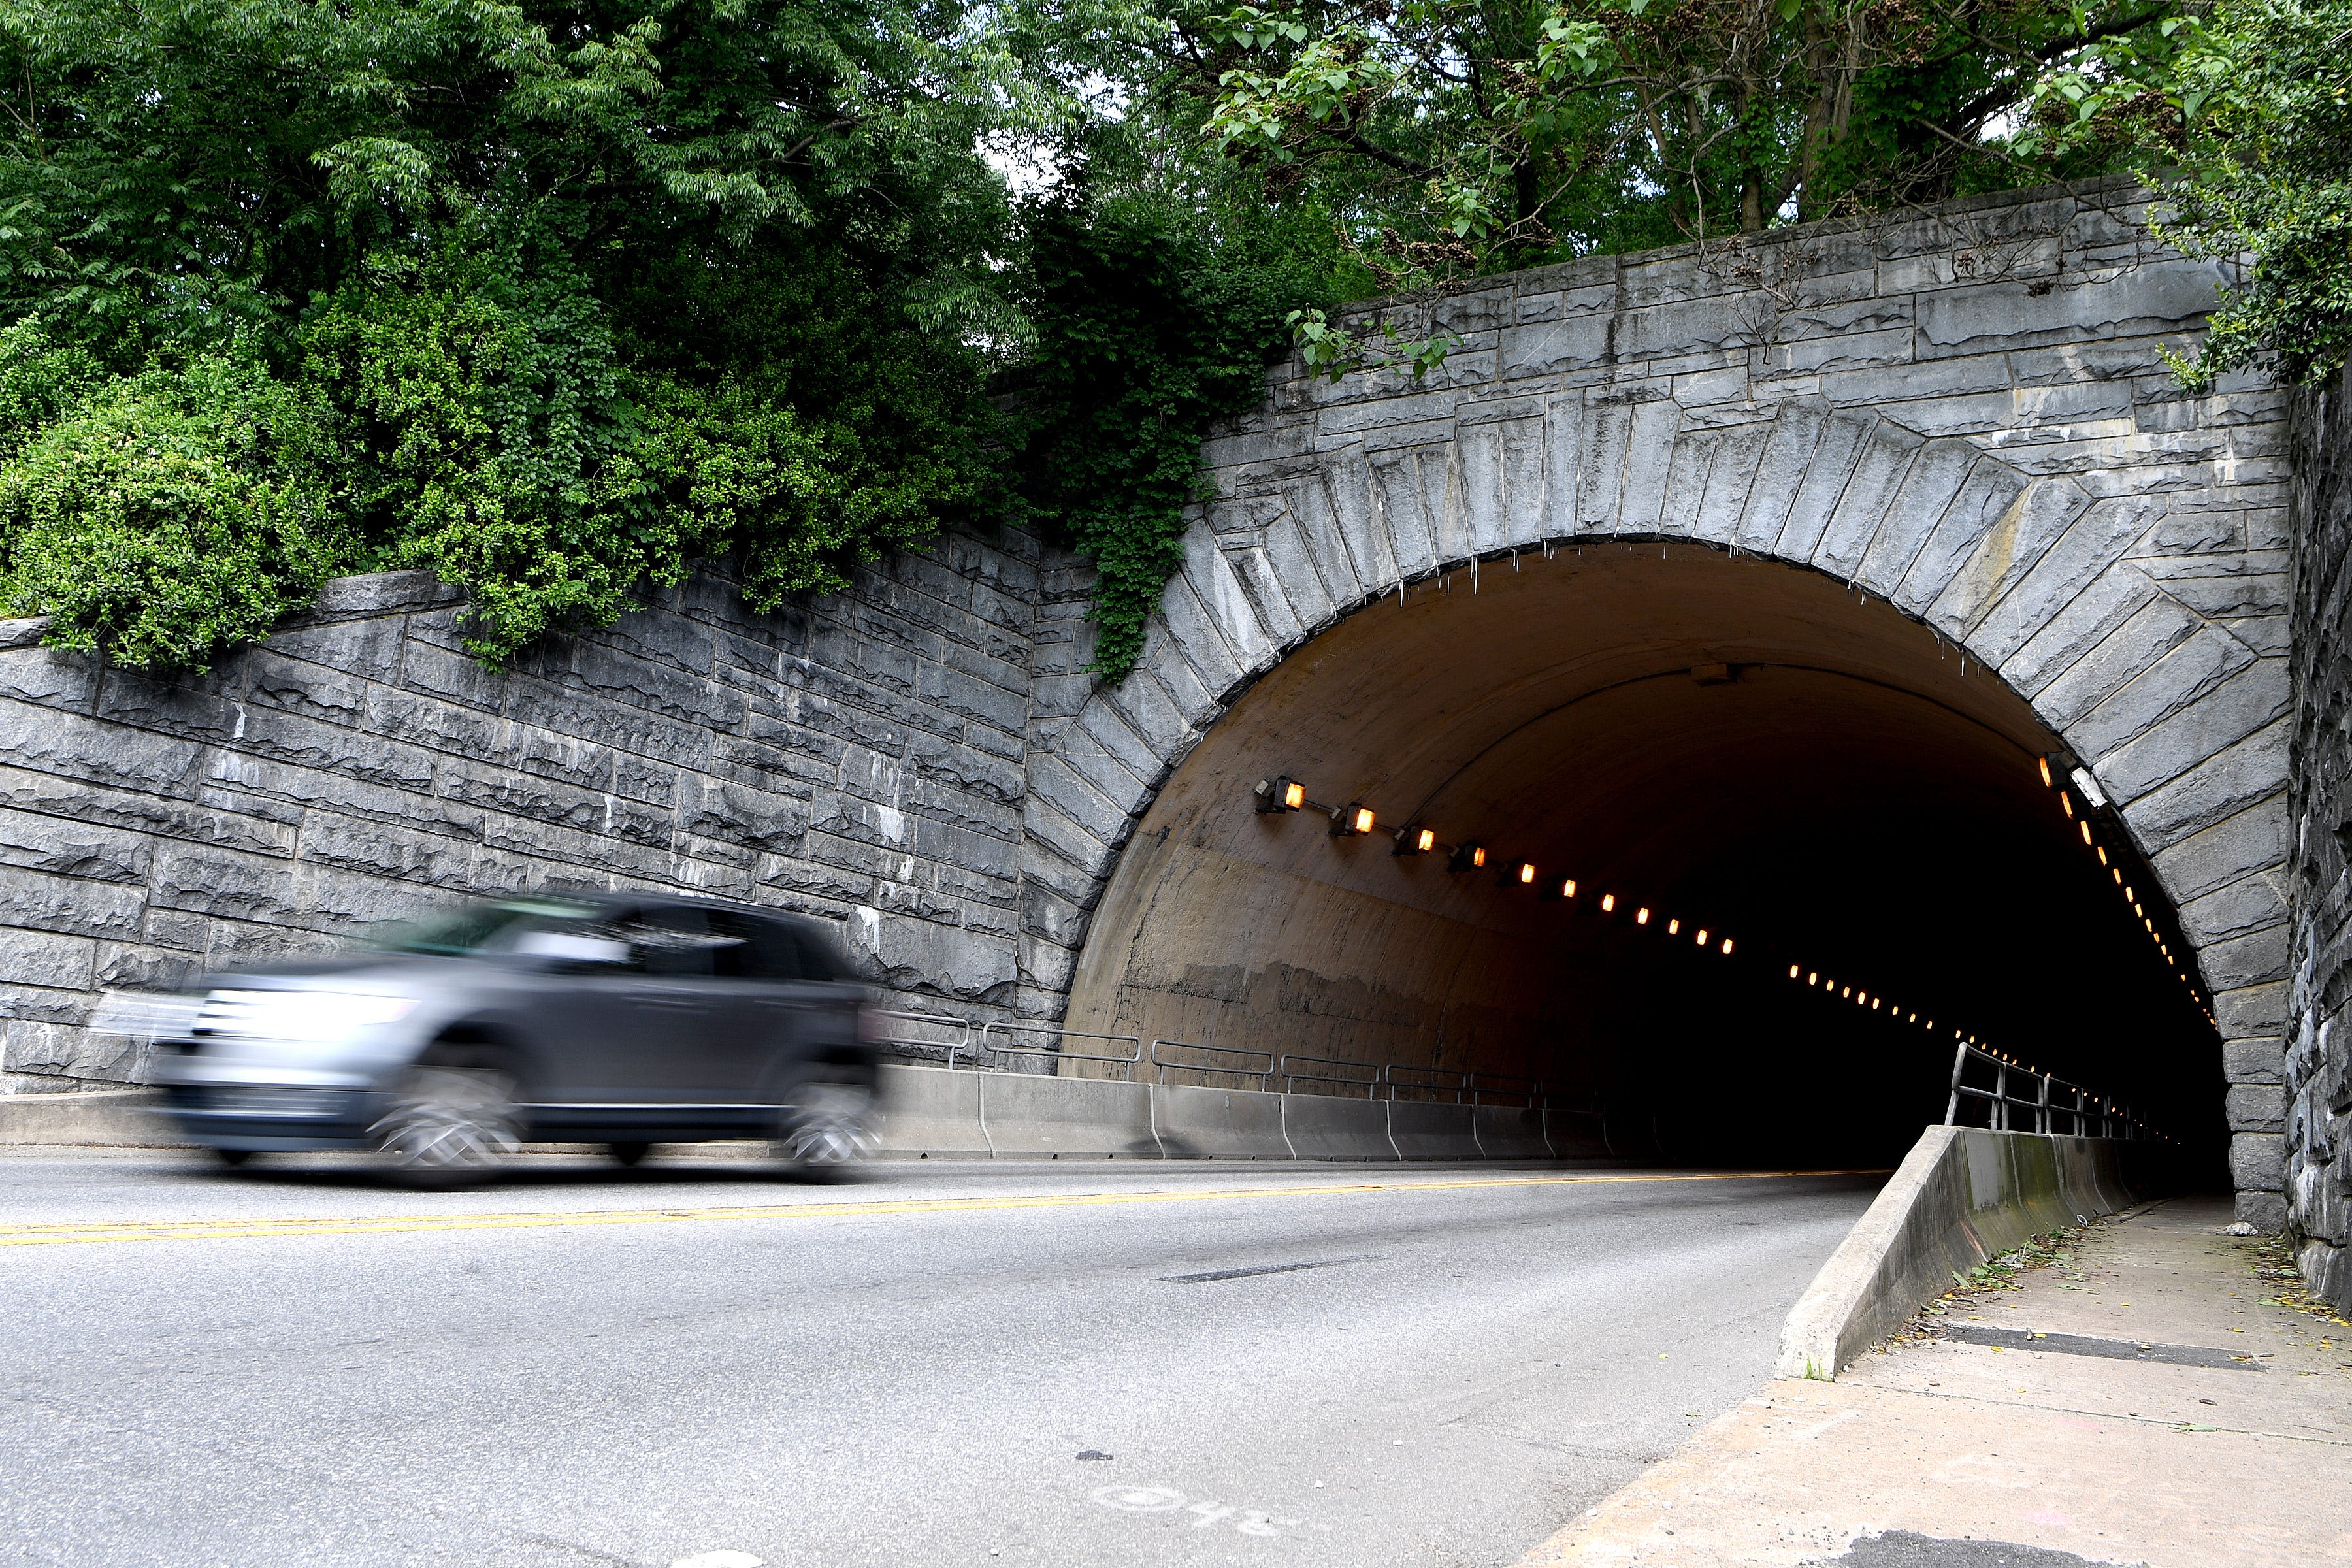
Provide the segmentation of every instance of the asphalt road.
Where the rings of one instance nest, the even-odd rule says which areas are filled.
[[[1762,1382],[1785,1309],[1869,1201],[1874,1178],[1507,1168],[1065,1163],[881,1165],[847,1186],[790,1186],[737,1163],[689,1158],[634,1171],[548,1156],[494,1190],[452,1196],[392,1193],[333,1156],[222,1173],[174,1154],[11,1152],[0,1173],[0,1563],[111,1567],[628,1564],[789,1568],[976,1564],[1451,1565],[1508,1563]]]

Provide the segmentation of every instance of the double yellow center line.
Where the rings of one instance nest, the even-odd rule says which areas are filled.
[[[1887,1173],[1881,1169],[1534,1176],[1221,1189],[860,1201],[566,1212],[427,1213],[393,1215],[100,1222],[0,1226],[0,1247],[278,1237],[527,1228],[548,1229],[692,1222],[878,1217],[884,1215],[1458,1191],[1479,1189],[1784,1179]]]

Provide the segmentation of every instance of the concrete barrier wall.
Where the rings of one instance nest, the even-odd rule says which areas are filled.
[[[2119,1210],[2133,1201],[2118,1168],[2124,1146],[2110,1142],[1930,1126],[1855,1227],[1814,1279],[1785,1321],[1778,1373],[1781,1376],[1829,1378],[1968,1271],[2039,1234]]]
[[[1490,1159],[1543,1159],[1551,1157],[1551,1149],[1546,1135],[1544,1112],[1523,1108],[1481,1106],[1473,1109],[1472,1120],[1474,1135],[1481,1157]]]
[[[886,1064],[881,1069],[882,1114],[877,1129],[877,1151],[885,1153],[926,1154],[935,1157],[990,1157],[994,1152],[981,1117],[979,1073]]]
[[[1597,1113],[1553,1110],[1544,1112],[1544,1129],[1547,1142],[1556,1159],[1602,1159],[1613,1157],[1604,1135],[1604,1120]]]
[[[1474,1130],[1471,1106],[1394,1100],[1388,1102],[1391,1137],[1401,1158],[1475,1162],[1482,1157]]]
[[[1166,1156],[1260,1160],[1288,1160],[1296,1157],[1285,1134],[1282,1100],[1287,1097],[1265,1092],[1185,1086],[1151,1085],[1150,1090],[1155,1133]]]
[[[1148,1085],[1105,1079],[986,1073],[963,1073],[977,1083],[982,1119],[991,1150],[996,1156],[1114,1157],[1160,1157],[1163,1148],[1154,1131]]]
[[[1281,1097],[1285,1131],[1295,1157],[1301,1159],[1346,1161],[1392,1160],[1399,1156],[1389,1134],[1388,1102],[1312,1095],[1287,1094]]]

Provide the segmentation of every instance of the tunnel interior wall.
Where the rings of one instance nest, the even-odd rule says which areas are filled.
[[[2305,1279],[2342,1311],[2352,1312],[2352,370],[2328,386],[2300,395],[2296,408],[2294,741],[2292,778],[2294,834],[2292,994],[2285,1011],[2287,1038],[2248,1044],[2242,1093],[2283,1145],[2283,1217],[2298,1242]]]
[[[2040,770],[2059,742],[2001,679],[1914,620],[1822,573],[1685,542],[1584,539],[1357,613],[1283,662],[1241,697],[1160,791],[1110,884],[1072,995],[1073,1027],[1285,1056],[1293,1069],[1345,1080],[1382,1067],[1405,1086],[1474,1072],[1507,1094],[1511,1079],[1541,1079],[1568,1101],[1598,1104],[1683,1157],[1894,1160],[1942,1110],[1958,1033],[2111,1095],[2135,1093],[2147,1121],[2196,1134],[2219,1176],[2221,1126],[2216,1042],[2179,956],[2168,961],[2131,908],[2149,909],[2178,955],[2178,918],[2112,816],[2067,812]],[[1257,812],[1258,783],[1295,775],[1311,796],[1298,812]],[[1432,852],[1400,854],[1394,835],[1423,826],[1439,840]],[[1355,807],[1375,814],[1370,834],[1335,832]]]

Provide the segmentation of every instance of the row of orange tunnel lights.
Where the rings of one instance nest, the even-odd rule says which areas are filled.
[[[1302,782],[1280,774],[1256,785],[1256,810],[1263,814],[1293,812],[1303,808],[1328,812],[1332,837],[1367,837],[1375,833],[1379,826],[1374,809],[1359,801],[1334,809],[1308,800]],[[1445,844],[1438,841],[1435,830],[1422,823],[1411,823],[1393,830],[1394,856],[1406,857],[1442,851],[1449,856],[1449,870],[1462,874],[1487,869],[1491,857],[1487,847],[1478,843]],[[1534,862],[1497,862],[1498,879],[1507,884],[1533,888],[1542,896],[1574,900],[1579,895],[1579,883],[1571,877],[1555,883],[1542,877]],[[1727,956],[1735,952],[1735,940],[1703,927],[1694,927],[1696,946],[1713,947]],[[1620,902],[1614,893],[1602,893],[1598,905],[1604,913],[1614,913]],[[1653,924],[1654,910],[1637,904],[1633,918],[1638,926]],[[1668,917],[1664,923],[1667,935],[1680,935],[1685,922],[1678,917]]]
[[[1256,811],[1279,814],[1309,808],[1328,813],[1333,837],[1368,837],[1380,826],[1375,810],[1359,800],[1335,809],[1308,800],[1303,782],[1279,774],[1256,785]],[[2077,821],[2083,843],[2096,853],[2168,964],[2180,973],[2179,963],[2128,884],[2092,833],[2087,810],[2078,818],[2070,793],[2055,783],[2051,756],[2036,759],[2043,784],[2058,788],[2065,816]],[[1489,851],[1484,844],[1441,844],[1433,829],[1417,821],[1393,830],[1394,855],[1407,856],[1445,851],[1450,857],[1449,869],[1458,873],[1483,870],[1488,866]],[[1823,979],[1819,972],[1792,962],[1787,972],[1791,982],[1801,976],[1806,985],[1911,1024],[1922,1024],[1919,1013],[1851,984]],[[1564,877],[1554,889],[1531,861],[1518,861],[1503,871],[1501,879],[1567,900],[1578,897],[1578,882]],[[1953,1037],[2029,1071],[2035,1070],[1962,1029],[1954,1028]],[[1719,951],[1727,956],[1734,952],[1734,940],[1704,928],[1696,928],[1696,944],[1703,948],[1719,941]],[[1619,901],[1613,893],[1603,893],[1599,903],[1602,912],[1614,912]],[[1636,906],[1634,923],[1648,926],[1654,913],[1647,906]],[[1671,916],[1664,923],[1668,935],[1679,935],[1683,921]],[[2090,788],[2079,768],[2073,779],[2090,799]],[[2194,983],[2182,973],[2195,999]],[[1933,1030],[1935,1022],[1928,1017],[1922,1026]]]
[[[2045,754],[2036,760],[2042,784],[2056,791],[2064,816],[2074,822],[2083,845],[2095,854],[2157,948],[2158,954],[2186,987],[2210,1025],[2216,1023],[2197,989],[2194,978],[2172,952],[2164,934],[2143,906],[2136,889],[2123,879],[2122,868],[2112,861],[2107,849],[2093,833],[2092,812],[2107,804],[2094,777],[2082,766],[2067,770],[2063,759]],[[2083,810],[2077,811],[2075,797],[2078,791],[2084,801]]]

